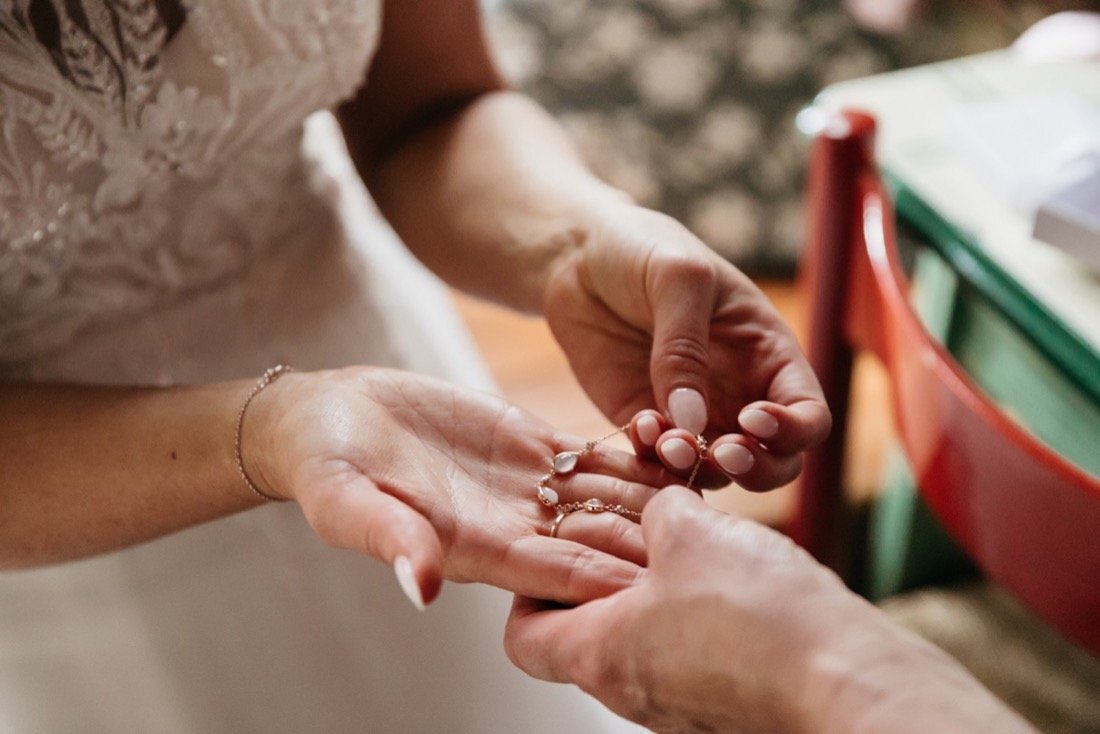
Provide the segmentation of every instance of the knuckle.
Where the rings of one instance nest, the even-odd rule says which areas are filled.
[[[612,526],[609,531],[610,537],[610,548],[619,556],[629,548],[631,539],[631,529],[634,525],[628,521],[612,518]]]
[[[698,372],[706,364],[708,356],[708,347],[702,337],[690,334],[678,333],[666,337],[661,343],[658,356],[666,368],[678,370],[683,370],[693,373]]]
[[[582,655],[575,661],[572,675],[576,684],[584,691],[617,702],[621,705],[628,704],[633,697],[629,695],[631,688],[627,674],[616,650],[612,648],[606,636],[591,638],[586,646],[588,654]]]
[[[649,491],[646,486],[626,481],[618,478],[615,482],[614,491],[619,503],[632,510],[638,510],[644,507],[649,497]]]
[[[606,682],[611,676],[605,663],[603,655],[595,654],[589,654],[583,656],[576,661],[572,677],[576,685],[590,694],[598,693],[602,696],[608,695],[611,691]]]
[[[759,492],[766,492],[791,483],[798,477],[802,470],[803,460],[801,453],[792,456],[781,458],[769,457],[759,462],[747,475],[737,477],[737,484],[748,491]]]
[[[793,482],[801,473],[803,466],[803,458],[801,454],[798,454],[785,461],[782,468],[779,473],[776,483],[784,485]]]
[[[592,548],[583,547],[575,550],[569,561],[566,570],[565,589],[571,598],[582,598],[592,573],[592,567],[596,559],[596,553]]]
[[[530,672],[526,654],[526,647],[520,632],[518,624],[513,620],[509,620],[508,624],[506,625],[503,644],[506,655],[512,664],[518,668],[526,672]]]
[[[754,558],[765,563],[781,566],[794,562],[802,563],[811,558],[809,554],[786,535],[755,522],[743,520],[735,527],[733,535],[747,557]]]
[[[833,418],[831,410],[824,404],[822,404],[814,422],[815,429],[812,435],[812,445],[815,446],[824,442],[832,432]]]
[[[376,558],[383,559],[384,555],[383,550],[385,546],[385,530],[384,526],[374,525],[368,525],[361,530],[360,537],[360,541],[365,552]]]
[[[660,265],[662,271],[667,278],[683,283],[687,283],[695,287],[712,287],[717,281],[717,273],[713,261],[693,252],[683,252],[665,255],[661,260]]]

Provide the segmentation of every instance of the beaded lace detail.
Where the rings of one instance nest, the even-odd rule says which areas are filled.
[[[0,364],[20,361],[62,346],[83,328],[100,320],[115,320],[233,277],[280,238],[309,207],[309,174],[298,146],[304,117],[350,96],[361,82],[380,27],[380,0],[0,0]]]

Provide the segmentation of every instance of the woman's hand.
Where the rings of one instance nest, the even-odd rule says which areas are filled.
[[[517,666],[539,679],[575,683],[619,714],[657,731],[797,732],[808,664],[827,644],[839,621],[874,612],[848,595],[839,580],[784,537],[752,522],[722,515],[686,489],[671,486],[646,507],[642,526],[649,554],[649,568],[638,585],[609,597],[569,610],[518,597],[506,630],[506,651]]]
[[[681,487],[669,487],[648,504],[641,522],[650,562],[638,585],[572,609],[517,597],[505,635],[506,651],[517,666],[539,679],[575,683],[619,714],[657,731],[788,732],[846,732],[1031,732],[1030,728],[998,702],[957,663],[931,645],[891,623],[881,612],[846,589],[837,577],[786,538],[766,527],[710,509],[697,495]]]
[[[333,372],[286,375],[258,395],[245,415],[243,456],[248,474],[265,492],[296,500],[320,537],[334,546],[359,550],[393,565],[414,603],[433,599],[443,579],[484,582],[540,598],[577,602],[605,595],[633,583],[645,558],[637,525],[610,513],[575,524],[558,538],[544,537],[555,512],[537,501],[534,486],[558,451],[581,449],[583,441],[555,433],[548,425],[492,396],[402,372],[370,368],[354,368]],[[562,502],[597,498],[639,511],[655,490],[671,478],[664,470],[625,453],[600,447],[582,457],[578,472],[553,480]]]
[[[565,250],[547,278],[542,309],[583,387],[605,414],[618,423],[645,409],[659,409],[652,415],[657,427],[647,419],[641,432],[636,420],[631,435],[641,455],[660,457],[669,468],[686,475],[695,458],[654,449],[677,437],[695,450],[694,435],[704,433],[712,442],[711,460],[699,478],[702,484],[726,483],[730,477],[748,489],[770,489],[791,481],[801,470],[801,453],[823,440],[832,423],[819,386],[793,335],[769,301],[751,281],[669,217],[631,205],[617,204],[602,208],[598,223],[575,237],[576,246]],[[665,434],[675,425],[682,433]]]

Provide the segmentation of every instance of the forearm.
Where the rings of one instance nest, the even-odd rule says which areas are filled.
[[[439,275],[456,287],[526,311],[539,311],[543,283],[549,268],[562,252],[577,246],[598,224],[606,208],[623,205],[627,196],[600,181],[583,165],[559,126],[540,108],[522,95],[502,91],[482,94],[456,112],[409,137],[380,160],[359,156],[357,162],[382,211],[415,254]]]
[[[852,734],[879,732],[891,734],[920,734],[931,731],[947,734],[983,731],[1026,734],[1034,732],[1033,728],[990,693],[954,659],[910,632],[896,628],[881,618],[882,625],[872,623],[869,630],[840,636],[827,653],[814,657],[807,689],[804,731]]]
[[[251,382],[163,389],[91,387],[48,385],[0,385],[0,539],[0,568],[16,568],[69,560],[120,548],[257,505],[263,500],[249,492],[237,471],[234,450],[237,415]]]

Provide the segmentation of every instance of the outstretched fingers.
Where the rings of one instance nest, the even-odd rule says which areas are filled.
[[[569,604],[578,604],[607,596],[635,584],[644,570],[638,564],[596,549],[561,537],[552,538],[541,535],[530,535],[517,539],[510,544],[506,555],[496,567],[488,570],[488,582],[519,594]]]
[[[640,527],[637,523],[611,512],[594,513],[582,511],[578,511],[569,514],[557,521],[556,537],[584,545],[593,549],[641,566],[646,564],[646,550]]]

